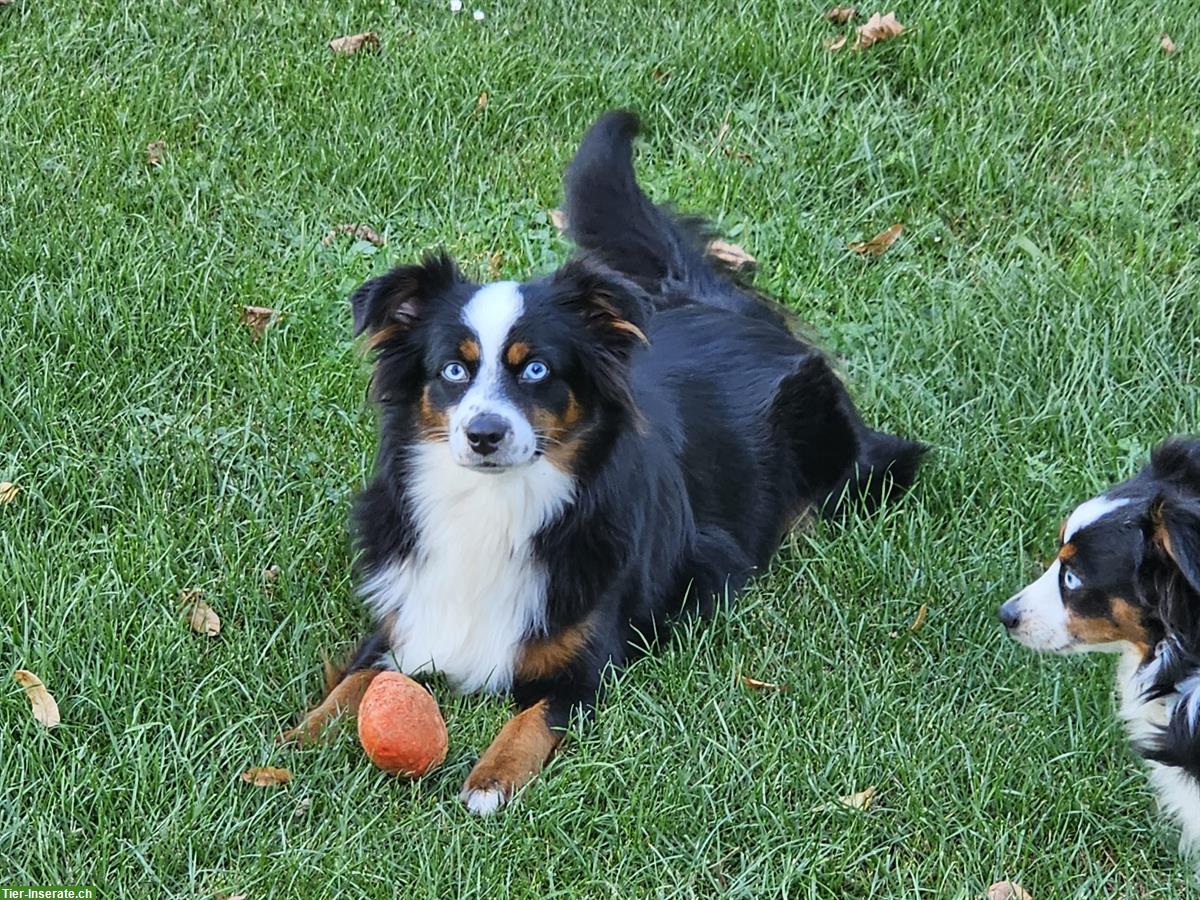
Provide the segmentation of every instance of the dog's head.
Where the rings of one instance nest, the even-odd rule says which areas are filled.
[[[1075,508],[1062,525],[1057,556],[1046,572],[1000,607],[1000,617],[1012,638],[1033,649],[1059,652],[1135,649],[1148,659],[1165,637],[1188,650],[1200,647],[1200,439],[1168,441],[1153,454],[1151,464],[1133,478]]]
[[[483,286],[467,281],[447,255],[428,255],[421,264],[399,267],[362,285],[352,297],[355,335],[365,333],[376,354],[375,399],[383,407],[385,436],[401,442],[422,441],[442,444],[458,465],[477,471],[499,473],[528,465],[543,457],[570,473],[605,434],[637,416],[630,385],[629,360],[635,347],[644,342],[645,304],[637,288],[614,273],[583,259],[570,262],[549,277],[526,283],[498,282]]]

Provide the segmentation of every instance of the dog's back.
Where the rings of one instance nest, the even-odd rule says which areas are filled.
[[[770,486],[792,515],[809,503],[836,510],[847,496],[875,506],[889,484],[904,489],[912,483],[925,448],[920,444],[868,428],[821,352],[793,337],[786,310],[735,282],[704,250],[712,233],[701,220],[682,218],[651,202],[638,185],[632,165],[632,142],[639,129],[636,116],[619,110],[602,116],[587,133],[565,176],[565,205],[568,233],[583,251],[641,286],[657,309],[649,328],[654,349],[639,362],[641,384],[678,386],[681,409],[695,418],[687,423],[689,433],[704,434],[713,415],[737,415],[719,397],[773,397],[767,438],[790,455],[790,483]],[[691,468],[705,469],[705,459],[694,459]],[[748,431],[762,430],[750,421],[742,423]]]

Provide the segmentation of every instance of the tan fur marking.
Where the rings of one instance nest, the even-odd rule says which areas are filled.
[[[405,328],[397,324],[389,324],[370,334],[364,343],[365,348],[369,351],[376,349],[394,339],[404,332]]]
[[[434,407],[430,399],[430,388],[427,384],[423,391],[418,408],[418,423],[428,435],[435,435],[439,439],[445,440],[448,430],[448,418],[445,412]]]
[[[1076,639],[1088,644],[1098,644],[1125,641],[1133,645],[1144,655],[1149,651],[1149,636],[1142,623],[1141,615],[1137,607],[1122,598],[1113,597],[1109,599],[1109,614],[1105,616],[1080,616],[1068,608],[1067,630]]]
[[[562,671],[570,662],[576,658],[590,636],[592,629],[590,618],[578,624],[566,629],[553,637],[542,640],[526,641],[522,646],[514,674],[518,680],[534,680],[554,675]]]
[[[1067,543],[1062,546],[1058,553],[1058,559],[1063,562],[1068,562],[1075,556],[1077,549],[1073,543]]]
[[[644,344],[649,345],[648,339],[640,328],[632,323],[622,319],[616,318],[610,323],[612,328],[632,335]]]
[[[531,350],[530,345],[520,340],[509,345],[506,354],[506,359],[509,365],[516,367],[520,365],[529,357]]]
[[[546,722],[546,701],[542,700],[517,715],[506,723],[472,770],[465,783],[464,790],[502,790],[506,798],[510,798],[514,792],[536,775],[542,768],[562,739],[562,733],[551,729]]]
[[[366,669],[350,673],[330,690],[322,702],[308,712],[297,726],[279,735],[276,742],[297,742],[303,744],[312,744],[321,740],[330,724],[344,713],[355,714],[368,687],[381,669]],[[328,680],[328,668],[326,674]]]
[[[480,359],[480,347],[477,341],[470,339],[463,339],[458,346],[459,355],[463,361],[474,363]]]
[[[582,445],[582,434],[577,433],[579,424],[583,417],[583,408],[578,402],[573,392],[569,391],[567,405],[561,414],[556,414],[543,408],[535,407],[532,414],[534,427],[545,440],[545,454],[548,461],[567,474],[572,474],[574,459]]]

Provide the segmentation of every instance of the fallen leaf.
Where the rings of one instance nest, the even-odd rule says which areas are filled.
[[[924,626],[928,612],[928,604],[922,604],[913,622],[910,626],[910,631],[914,633],[918,631]]]
[[[881,16],[877,13],[871,16],[866,23],[856,28],[857,37],[852,49],[857,50],[865,49],[876,43],[890,39],[900,35],[906,29],[895,17],[894,11]]]
[[[183,615],[187,620],[192,631],[209,637],[217,636],[221,629],[220,619],[216,613],[202,597],[203,592],[195,589],[185,589],[180,592],[180,603],[184,610]]]
[[[1160,45],[1163,51],[1168,54],[1174,53],[1176,49],[1176,46],[1169,35],[1165,32],[1161,34]]]
[[[987,900],[1033,900],[1032,896],[1018,882],[1002,881],[989,886],[986,895]]]
[[[838,36],[826,39],[823,43],[824,48],[832,52],[836,52],[842,48],[847,42],[847,35],[840,35]]]
[[[146,150],[147,158],[147,164],[156,167],[162,166],[163,158],[167,146],[165,141],[157,140],[149,143]]]
[[[849,808],[865,811],[872,806],[877,789],[876,786],[869,786],[862,791],[842,797],[838,798],[838,803]]]
[[[60,713],[55,699],[46,688],[40,678],[28,670],[18,669],[13,674],[16,681],[21,685],[30,701],[35,719],[48,729],[60,724]]]
[[[731,269],[736,270],[755,267],[757,260],[740,246],[721,240],[714,240],[709,243],[706,253]]]
[[[363,33],[340,37],[330,41],[328,45],[330,50],[337,54],[351,55],[367,47],[374,49],[379,48],[381,43],[377,34],[372,31]]]
[[[857,15],[858,11],[855,6],[836,6],[824,13],[824,18],[835,24],[844,24]]]
[[[560,235],[565,234],[567,227],[566,219],[564,213],[558,209],[552,209],[547,213],[551,222],[557,230]]]
[[[904,227],[902,223],[895,223],[887,229],[865,242],[858,241],[849,243],[849,249],[860,254],[878,257],[887,251],[900,235]]]
[[[251,768],[242,773],[241,778],[244,782],[258,787],[275,786],[286,784],[292,777],[292,773],[286,769],[268,766]]]
[[[487,274],[489,279],[494,281],[499,279],[502,270],[503,258],[501,252],[494,252],[488,255]]]
[[[357,240],[363,240],[371,243],[378,247],[384,246],[385,239],[369,226],[360,224],[340,224],[334,226],[322,239],[322,245],[328,247],[340,236],[348,235]]]
[[[487,107],[490,99],[488,92],[483,91],[478,95],[476,107],[476,112],[483,112]]]
[[[784,691],[788,690],[788,685],[783,683],[773,683],[759,680],[742,674],[742,682],[748,688],[758,690]]]
[[[21,489],[17,484],[3,480],[0,484],[0,505],[6,505],[14,501]]]
[[[261,338],[269,325],[273,322],[276,314],[274,309],[252,306],[244,306],[241,318],[242,323],[251,329],[255,339]]]

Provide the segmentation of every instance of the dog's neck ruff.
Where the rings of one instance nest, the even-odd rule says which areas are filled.
[[[379,622],[390,622],[391,646],[387,663],[406,673],[441,672],[461,691],[504,691],[511,686],[516,654],[523,639],[544,632],[547,575],[533,553],[533,537],[573,502],[574,480],[542,458],[525,467],[495,474],[475,471],[457,465],[445,443],[421,443],[411,448],[406,491],[416,538],[414,552],[374,569],[359,588]]]
[[[1155,744],[1180,703],[1187,704],[1187,713],[1193,716],[1200,690],[1195,674],[1178,685],[1176,693],[1165,697],[1150,698],[1147,692],[1156,679],[1158,667],[1167,663],[1163,655],[1171,651],[1164,641],[1154,660],[1145,665],[1140,652],[1130,649],[1124,653],[1118,667],[1118,691],[1121,718],[1125,721],[1127,733],[1136,748]],[[1183,769],[1148,760],[1150,779],[1155,789],[1160,809],[1181,827],[1181,849],[1189,853],[1200,851],[1200,783]]]

